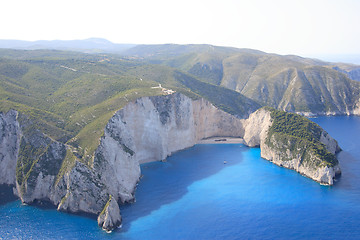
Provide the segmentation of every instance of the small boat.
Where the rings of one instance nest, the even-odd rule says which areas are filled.
[[[224,161],[224,164],[228,163],[226,162],[228,161]]]

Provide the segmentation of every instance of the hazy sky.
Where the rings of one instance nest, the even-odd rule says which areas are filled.
[[[209,0],[183,0],[179,1],[163,0],[96,0],[2,0],[0,4],[1,11],[0,18],[0,39],[41,40],[51,40],[58,39],[65,40],[95,37],[105,38],[116,43],[142,43],[146,44],[165,43],[206,43],[216,45],[255,49],[282,54],[360,54],[360,0],[221,0],[217,1]]]

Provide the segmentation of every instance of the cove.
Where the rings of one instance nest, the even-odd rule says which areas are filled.
[[[163,162],[146,163],[141,166],[143,176],[136,192],[137,203],[122,206],[121,211],[124,222],[123,228],[108,234],[98,228],[95,220],[58,212],[53,209],[42,209],[23,205],[18,201],[0,205],[0,238],[8,239],[12,238],[101,239],[360,239],[360,201],[359,172],[360,164],[359,149],[360,117],[324,117],[313,119],[333,136],[339,143],[343,151],[338,155],[343,174],[333,187],[323,186],[290,170],[282,168],[260,158],[260,150],[256,148],[248,148],[241,144],[214,144],[198,145],[175,154]]]

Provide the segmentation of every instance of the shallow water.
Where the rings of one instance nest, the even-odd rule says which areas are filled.
[[[0,206],[0,238],[18,238],[37,239],[41,238],[72,239],[360,239],[360,233],[360,176],[360,138],[360,117],[323,117],[312,119],[323,127],[337,140],[344,151],[339,154],[343,175],[332,187],[323,186],[290,170],[278,167],[260,158],[260,150],[239,144],[210,145],[197,145],[189,149],[179,152],[168,158],[167,162],[149,163],[142,165],[143,176],[136,193],[137,201],[133,204],[120,207],[124,222],[123,228],[108,234],[98,228],[95,220],[58,212],[53,209],[41,209],[29,206],[22,206],[19,201],[11,202]]]

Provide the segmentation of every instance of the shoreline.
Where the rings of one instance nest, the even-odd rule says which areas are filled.
[[[240,143],[244,143],[244,142],[242,138],[230,137],[210,137],[212,138],[203,139],[198,141],[197,144],[229,144]]]

